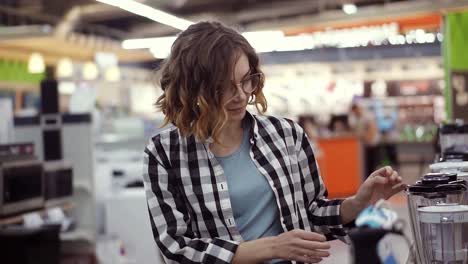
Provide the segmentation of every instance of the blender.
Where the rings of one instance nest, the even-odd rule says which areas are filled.
[[[457,204],[441,204],[433,206],[422,207],[418,209],[418,214],[420,222],[420,231],[422,239],[424,245],[422,254],[426,261],[425,263],[449,264],[464,264],[468,263],[468,233],[464,231],[468,230],[468,206]]]
[[[419,263],[423,264],[430,263],[460,263],[458,262],[443,261],[445,256],[451,252],[455,251],[461,254],[453,248],[456,243],[448,244],[444,242],[450,237],[455,237],[454,233],[445,233],[438,237],[434,234],[439,234],[444,231],[438,232],[434,230],[443,223],[431,223],[421,222],[427,219],[426,214],[431,214],[433,210],[445,216],[449,215],[453,208],[443,207],[449,211],[442,211],[440,212],[432,208],[435,206],[447,205],[448,204],[453,206],[466,205],[466,197],[467,183],[463,179],[459,179],[456,173],[430,173],[425,175],[413,185],[408,186],[406,191],[408,198],[408,205],[412,227],[416,248],[416,257]],[[458,229],[461,236],[461,241],[462,248],[466,249],[468,241],[468,231],[464,230],[462,225],[462,229]],[[429,252],[433,251],[438,253],[430,256]],[[434,256],[438,256],[443,256],[439,258],[434,258]],[[440,238],[446,238],[441,242]],[[424,208],[429,208],[426,212]],[[444,246],[437,247],[439,244]],[[427,226],[432,228],[428,230]],[[437,259],[443,259],[441,262]]]

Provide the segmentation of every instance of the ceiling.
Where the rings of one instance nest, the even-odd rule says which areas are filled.
[[[143,17],[132,14],[126,11],[91,0],[2,0],[0,6],[0,24],[8,25],[41,24],[57,25],[73,7],[81,6],[86,8],[86,11],[82,12],[78,23],[74,25],[74,31],[89,34],[100,35],[114,39],[120,39],[140,37],[150,37],[166,35],[171,35],[178,32],[178,30],[157,23]],[[276,23],[283,20],[307,16],[311,17],[315,15],[329,11],[340,10],[343,0],[217,0],[145,0],[140,2],[181,17],[194,21],[198,21],[206,19],[217,19],[239,28],[247,28],[260,23]],[[349,2],[354,2],[358,7],[379,6],[387,5],[397,2],[421,2],[421,0],[354,0]]]
[[[74,56],[71,58],[83,61],[92,60],[95,53],[101,51],[109,51],[117,54],[121,61],[129,62],[146,61],[155,59],[148,50],[123,50],[120,45],[122,40],[128,39],[174,35],[181,31],[115,7],[101,3],[94,0],[0,0],[0,53],[0,57],[22,59],[28,57],[31,52],[37,51],[48,55],[49,61],[53,63],[63,56]],[[439,31],[441,14],[447,10],[464,9],[468,8],[468,0],[137,0],[145,4],[193,22],[216,19],[244,31],[267,30],[281,30],[290,35],[332,28],[373,25],[370,21],[380,25],[398,19],[400,28],[407,26],[415,28],[424,28],[424,23]],[[352,3],[358,5],[358,12],[353,15],[347,15],[341,9],[343,3]]]

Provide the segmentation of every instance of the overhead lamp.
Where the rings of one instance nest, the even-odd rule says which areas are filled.
[[[83,79],[88,81],[93,80],[95,80],[98,76],[99,73],[96,64],[93,62],[86,62],[83,66],[83,72],[82,70]]]
[[[176,36],[173,36],[169,37],[162,37],[150,38],[136,39],[132,39],[124,40],[122,43],[122,48],[127,49],[140,49],[153,48],[157,47],[158,48],[164,47],[165,48],[169,47],[170,48],[175,40],[176,40]]]
[[[182,30],[184,30],[194,23],[190,21],[180,18],[165,12],[139,2],[132,0],[95,0],[109,5],[115,6],[127,11],[147,18],[157,22],[163,24]]]
[[[152,47],[154,48],[150,48],[150,51],[155,58],[160,59],[164,59],[168,57],[170,53],[170,48]]]
[[[70,58],[63,58],[58,61],[56,73],[58,78],[69,78],[73,76],[73,64]]]
[[[356,5],[351,3],[347,3],[349,4],[343,4],[342,8],[343,12],[349,15],[351,15],[357,13],[358,9]]]
[[[145,49],[149,48],[153,54],[160,54],[156,57],[162,58],[166,57],[170,51],[172,44],[176,40],[177,36],[172,36],[168,37],[145,38],[141,39],[130,39],[122,41],[122,48],[127,49]],[[241,33],[248,41],[258,52],[262,52],[271,51],[269,47],[273,46],[284,38],[284,33],[281,31],[256,31],[252,32],[247,32]]]
[[[116,82],[121,80],[121,73],[119,67],[114,65],[115,66],[111,66],[106,69],[104,75],[105,80],[111,82]]]
[[[242,33],[242,34],[257,52],[270,52],[275,50],[278,43],[282,42],[284,38],[284,33],[281,31],[256,31],[252,32],[246,32]]]
[[[43,56],[39,53],[35,52],[30,55],[28,63],[28,69],[29,73],[35,74],[44,73],[45,69],[45,64]]]

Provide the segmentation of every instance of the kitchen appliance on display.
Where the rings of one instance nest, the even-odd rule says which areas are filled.
[[[424,245],[422,254],[426,260],[426,263],[438,263],[463,264],[468,263],[468,234],[466,231],[468,228],[468,205],[446,204],[441,203],[434,206],[423,207],[418,209],[418,214],[420,221],[420,228],[422,239]]]
[[[454,123],[452,124],[445,124],[440,126],[439,131],[440,142],[441,150],[442,155],[451,148],[456,147],[463,147],[468,150],[468,124],[458,123]]]
[[[428,254],[425,249],[434,247],[438,244],[429,239],[429,236],[437,233],[428,231],[426,223],[422,224],[427,218],[421,219],[421,212],[424,217],[434,211],[432,207],[444,204],[449,204],[455,206],[462,205],[466,205],[466,199],[467,183],[462,179],[458,178],[456,173],[430,173],[425,175],[413,185],[408,186],[406,191],[412,229],[414,239],[416,247],[416,255],[418,262],[423,264],[430,263],[460,263],[458,262],[444,262],[431,258],[434,256]],[[454,240],[456,235],[461,235],[464,240],[468,235],[468,230],[460,229],[460,234],[450,233],[452,234],[445,234],[444,241],[437,240],[445,246],[438,252],[444,256],[455,250],[453,244],[444,243],[450,235]],[[443,213],[449,214],[451,208],[445,207],[448,211]],[[462,248],[467,249],[468,244],[465,243]],[[430,208],[425,211],[423,208]]]
[[[51,161],[44,163],[44,178],[45,200],[47,206],[52,206],[63,203],[73,196],[73,174],[72,165],[67,162],[61,161]]]
[[[22,143],[18,144],[0,145],[0,216],[10,215],[43,207],[44,206],[43,167],[42,163],[34,156],[34,148],[32,144],[28,143]]]
[[[431,172],[442,173],[456,173],[459,180],[464,180],[468,182],[468,124],[445,124],[440,127],[440,142],[441,148],[440,159],[438,162],[434,163],[429,166]],[[468,204],[468,190],[464,198],[465,199],[464,204]]]

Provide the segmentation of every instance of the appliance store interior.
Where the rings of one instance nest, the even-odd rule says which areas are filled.
[[[0,264],[59,264],[286,263],[369,263],[468,264],[468,48],[468,0],[91,0],[1,0],[0,5]],[[224,226],[215,226],[215,236],[209,226],[216,223],[224,192],[205,185],[220,186],[211,182],[175,187],[184,190],[193,187],[196,197],[181,197],[188,211],[178,218],[179,204],[167,202],[164,175],[160,172],[164,157],[153,157],[158,145],[154,139],[165,135],[167,117],[156,102],[170,93],[161,88],[161,69],[166,70],[166,60],[175,64],[177,38],[202,21],[217,21],[232,29],[252,46],[259,59],[264,84],[262,91],[269,106],[264,114],[252,105],[247,106],[248,113],[292,120],[307,138],[313,152],[307,152],[312,170],[298,173],[317,184],[326,189],[324,204],[336,199],[361,196],[377,170],[386,167],[397,174],[401,191],[360,208],[343,237],[326,236],[326,250],[310,250],[308,262],[282,252],[281,243],[294,227],[306,232],[322,232],[320,225],[334,209],[325,207],[323,216],[314,215],[317,211],[306,212],[312,227],[288,223],[283,207],[291,206],[298,215],[304,208],[281,193],[267,172],[264,180],[276,211],[280,211],[282,230],[273,237],[276,253],[265,259],[245,253],[258,247],[251,241],[235,241],[235,235],[224,235]],[[249,195],[251,181],[246,177],[234,187]],[[219,209],[202,200],[212,196],[220,198]],[[302,179],[294,184],[294,191],[307,189],[308,184]],[[199,175],[190,168],[188,177],[205,180],[200,167]],[[229,196],[236,216],[236,208],[256,208],[235,205],[236,196]],[[181,173],[169,169],[169,178],[187,176]],[[249,228],[235,217],[241,233]],[[286,165],[269,159],[274,168]],[[257,218],[252,221],[258,226],[265,221]],[[206,203],[206,209],[197,209],[198,203]],[[169,123],[180,124],[179,119],[169,119]],[[236,168],[236,174],[242,174],[244,168]],[[230,185],[228,169],[223,166]],[[182,233],[171,234],[173,228]]]

